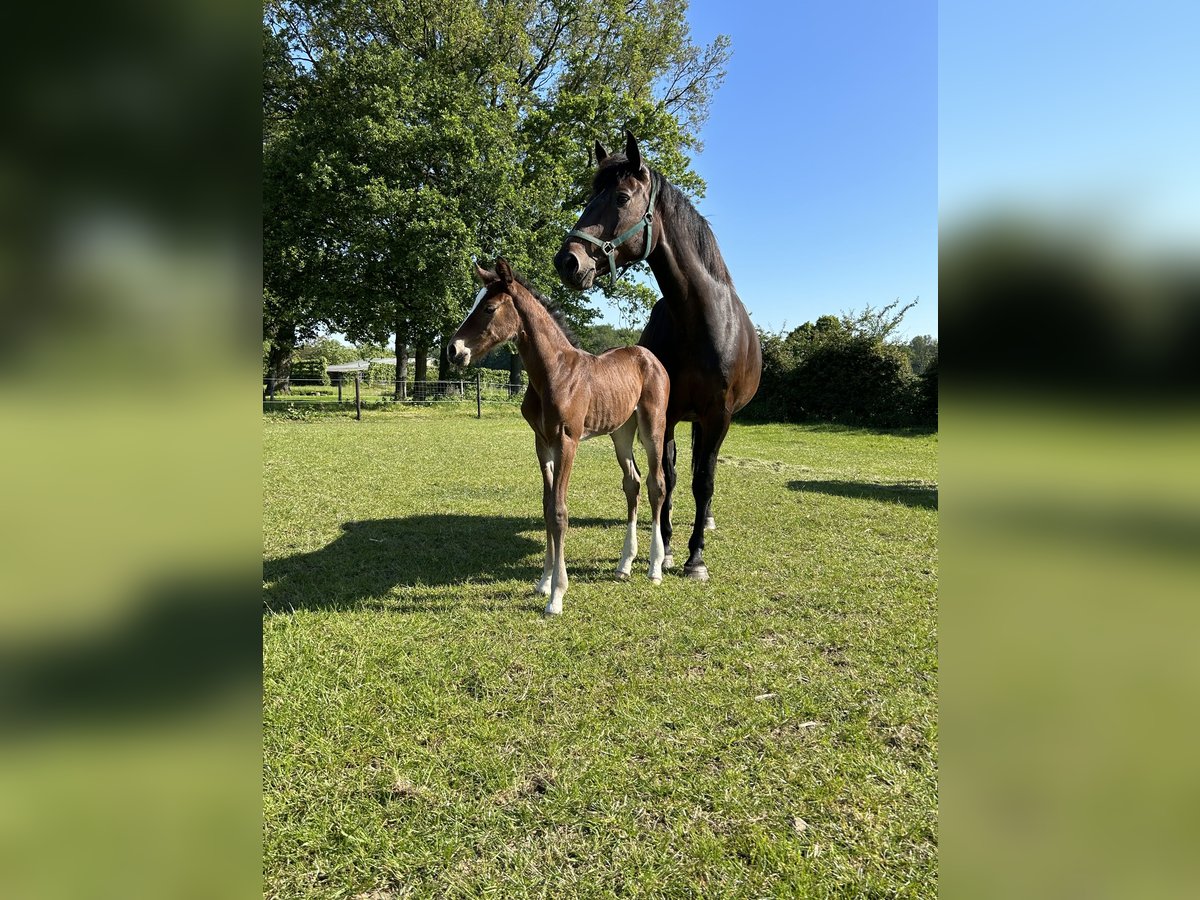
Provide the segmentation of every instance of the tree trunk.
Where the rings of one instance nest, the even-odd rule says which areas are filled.
[[[285,393],[289,390],[291,361],[295,346],[295,327],[290,325],[280,325],[270,340],[270,348],[268,354],[268,371],[267,376],[271,383],[269,392],[278,393]]]
[[[419,336],[414,344],[415,366],[415,373],[414,398],[419,401],[427,400],[427,361],[429,346],[429,338],[425,336]]]
[[[398,321],[396,327],[395,352],[396,358],[395,373],[394,400],[400,401],[406,398],[407,367],[408,347],[407,343],[406,324],[402,321]]]
[[[509,388],[510,398],[515,396],[521,391],[521,373],[523,369],[523,365],[521,357],[514,347],[510,357],[509,378]]]
[[[443,394],[448,394],[456,392],[451,390],[451,386],[448,383],[451,377],[450,364],[448,356],[448,336],[444,334],[439,337],[438,377],[439,385],[439,392]]]

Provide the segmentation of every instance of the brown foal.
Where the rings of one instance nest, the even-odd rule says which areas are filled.
[[[484,286],[477,296],[475,307],[451,339],[448,350],[451,361],[462,367],[482,358],[499,343],[515,339],[529,378],[521,412],[535,433],[536,450],[543,478],[543,505],[547,535],[544,569],[536,590],[549,597],[546,614],[561,614],[563,597],[568,587],[564,550],[568,519],[566,496],[578,442],[600,434],[611,435],[622,472],[628,512],[626,539],[616,573],[622,579],[629,577],[637,549],[636,521],[641,478],[632,452],[635,434],[646,449],[649,471],[649,495],[652,511],[652,538],[648,575],[653,582],[661,584],[664,549],[660,520],[665,491],[662,456],[669,383],[665,368],[650,351],[638,346],[614,349],[597,356],[575,347],[541,299],[515,275],[507,262],[500,258],[494,272],[476,266],[476,275]]]

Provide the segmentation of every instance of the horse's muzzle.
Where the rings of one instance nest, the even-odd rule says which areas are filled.
[[[556,270],[564,284],[568,287],[578,290],[586,290],[594,283],[596,270],[593,262],[585,255],[578,253],[576,247],[569,243],[563,246],[554,258],[553,262]]]
[[[449,359],[454,365],[462,367],[469,365],[471,357],[471,350],[467,348],[462,340],[456,340],[451,345],[448,351],[447,355]]]

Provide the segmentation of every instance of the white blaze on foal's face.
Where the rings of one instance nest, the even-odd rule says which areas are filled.
[[[465,342],[461,339],[454,339],[450,345],[448,354],[451,360],[461,366],[469,365],[471,357],[471,351],[465,346]],[[456,332],[461,330],[478,307],[487,292],[486,286],[477,291],[473,305]]]

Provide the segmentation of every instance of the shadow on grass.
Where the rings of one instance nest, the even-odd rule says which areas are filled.
[[[938,510],[938,488],[922,482],[903,482],[891,483],[826,480],[793,480],[787,485],[791,491],[821,493],[836,496],[902,504],[906,506]]]
[[[890,427],[809,421],[791,421],[780,419],[754,419],[739,418],[735,421],[740,426],[746,427],[792,425],[808,432],[827,434],[866,434],[897,437],[925,437],[939,433],[938,426],[894,426]]]
[[[319,610],[376,609],[395,612],[446,611],[457,605],[442,599],[421,600],[419,593],[390,596],[394,588],[442,587],[458,584],[483,584],[516,580],[524,586],[510,596],[483,600],[472,604],[488,609],[541,608],[546,601],[533,593],[532,584],[540,574],[545,542],[543,521],[529,517],[475,516],[444,514],[344,523],[341,536],[318,550],[263,562],[264,614],[284,614],[300,609]],[[617,518],[571,518],[571,527],[607,527],[624,525]],[[586,577],[586,570],[571,565],[568,536],[568,573]],[[619,542],[614,547],[614,564],[620,548]]]

